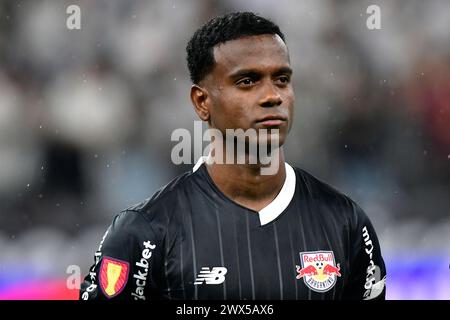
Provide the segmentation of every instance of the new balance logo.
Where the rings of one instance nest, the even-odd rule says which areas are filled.
[[[220,284],[224,282],[225,280],[225,276],[228,270],[224,267],[213,267],[211,271],[208,267],[202,267],[200,272],[194,283],[196,285],[203,284],[201,283],[212,284]]]

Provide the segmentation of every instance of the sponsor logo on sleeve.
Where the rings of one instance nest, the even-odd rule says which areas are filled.
[[[100,269],[99,282],[100,280],[100,288],[107,298],[112,298],[118,295],[124,288],[127,282],[129,269],[129,263],[125,261],[120,260],[104,256],[102,262]]]
[[[375,265],[373,258],[373,251],[374,247],[368,231],[365,225],[362,230],[363,240],[365,244],[365,252],[368,256],[369,260],[369,264],[367,268],[366,275],[366,281],[364,287],[365,291],[363,297],[364,300],[370,300],[375,298],[379,296],[383,291],[385,286],[386,280],[386,275],[381,280],[381,271],[379,266]]]
[[[135,282],[135,290],[131,294],[134,298],[134,300],[145,300],[144,290],[147,282],[148,275],[150,271],[149,265],[150,267],[149,259],[150,261],[152,255],[152,251],[157,247],[149,241],[144,241],[143,244],[144,248],[142,252],[140,261],[135,263],[136,271],[133,275],[133,279]]]
[[[107,237],[109,231],[109,227],[103,236],[101,240],[98,248],[94,255],[95,259],[95,263],[94,264],[90,270],[89,275],[91,284],[89,286],[82,294],[81,300],[88,300],[90,297],[91,293],[95,293],[97,288],[96,279],[96,273],[95,271],[96,267],[100,261],[100,259],[102,255],[102,247],[106,237]]]
[[[335,263],[334,254],[332,251],[316,251],[312,252],[300,252],[301,266],[296,265],[297,279],[303,279],[307,287],[316,292],[325,292],[330,290],[336,283],[337,277],[341,277],[340,269],[340,265]]]

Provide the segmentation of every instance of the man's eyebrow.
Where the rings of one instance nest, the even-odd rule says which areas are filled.
[[[278,69],[274,74],[275,76],[283,74],[292,75],[293,71],[290,67],[282,67]]]
[[[240,69],[230,74],[229,77],[233,79],[237,79],[243,77],[253,77],[257,76],[261,74],[261,72],[255,69]]]
[[[240,69],[230,74],[229,77],[233,79],[237,79],[239,78],[248,76],[249,77],[253,77],[261,75],[261,71],[256,69]],[[276,70],[273,74],[275,76],[282,75],[280,74],[285,74],[292,75],[293,71],[290,67],[280,67],[280,68]]]

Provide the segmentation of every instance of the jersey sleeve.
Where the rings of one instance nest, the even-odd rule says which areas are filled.
[[[359,206],[352,202],[353,206],[353,213],[350,240],[351,238],[350,267],[350,273],[349,280],[345,289],[343,299],[373,300],[384,300],[386,293],[386,270],[377,235],[371,222],[367,216]]]
[[[162,250],[158,235],[147,220],[140,212],[130,211],[125,211],[116,216],[104,235],[94,256],[94,263],[91,267],[89,273],[85,278],[80,287],[80,300],[101,300],[114,299],[137,300],[146,300],[156,295],[158,284],[158,275],[162,259]]]

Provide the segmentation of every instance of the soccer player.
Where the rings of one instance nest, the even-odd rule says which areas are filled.
[[[95,262],[81,286],[80,299],[274,299],[385,299],[385,267],[374,228],[363,210],[348,197],[308,173],[285,162],[282,146],[291,127],[293,118],[294,94],[291,82],[292,71],[284,35],[273,22],[249,12],[238,12],[214,18],[197,30],[187,45],[187,61],[193,85],[190,94],[196,112],[201,119],[225,135],[227,129],[277,129],[279,141],[277,171],[264,176],[261,172],[262,163],[224,164],[207,162],[203,156],[191,171],[178,176],[148,199],[119,213],[106,232],[95,255]]]

